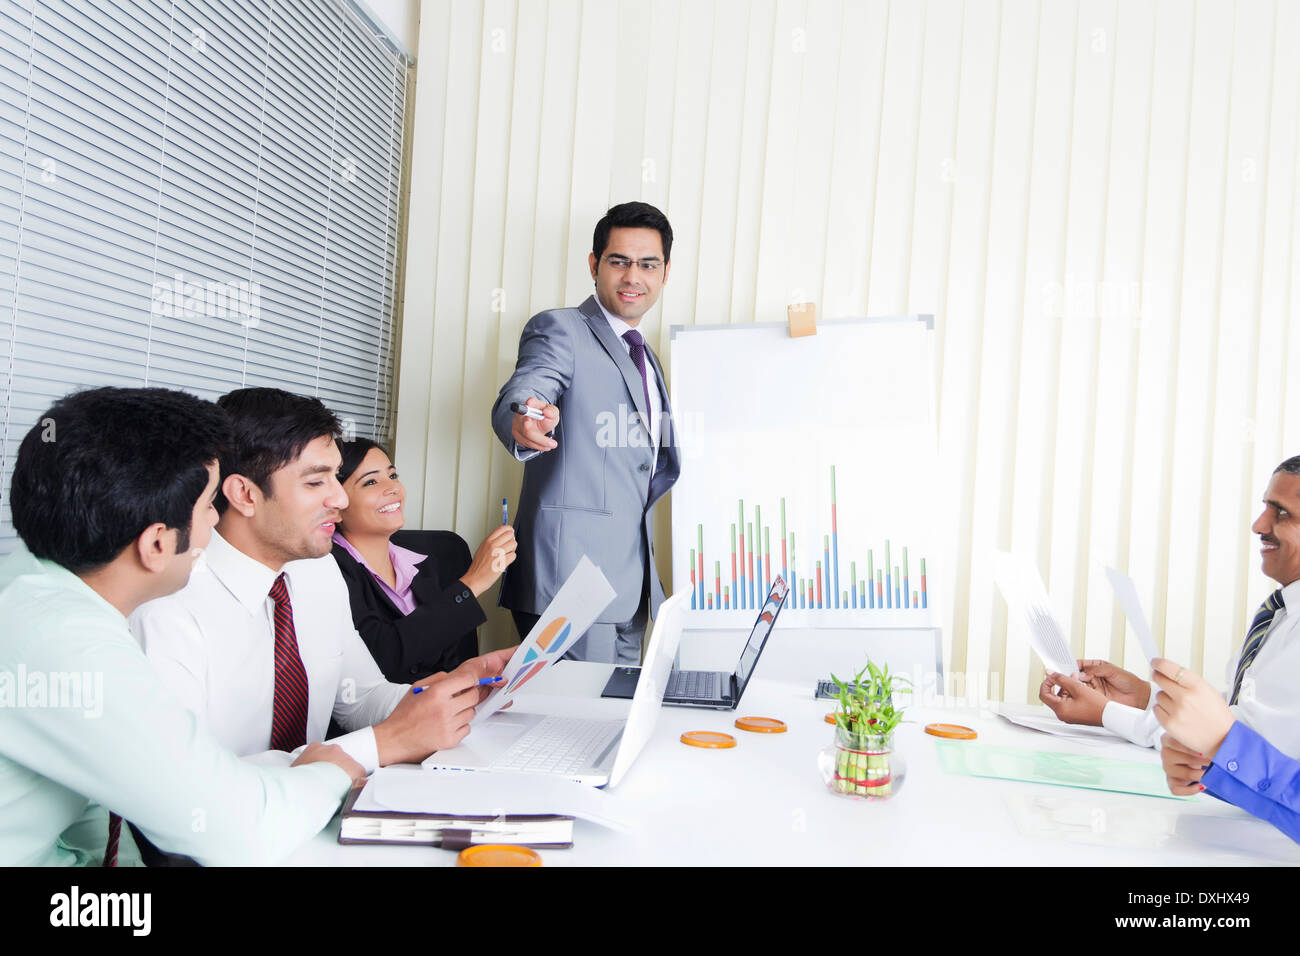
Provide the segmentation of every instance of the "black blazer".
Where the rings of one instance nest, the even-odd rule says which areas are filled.
[[[471,552],[463,538],[451,531],[403,531],[393,534],[392,543],[427,556],[419,565],[411,587],[418,606],[406,616],[392,603],[370,572],[337,543],[331,550],[347,584],[354,625],[386,678],[392,682],[409,683],[439,671],[449,671],[478,653],[477,628],[487,617],[471,590],[458,580],[471,565]]]

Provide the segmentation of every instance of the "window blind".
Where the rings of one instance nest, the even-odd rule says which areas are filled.
[[[0,553],[14,546],[7,499],[17,444],[55,398],[78,388],[105,385],[172,387],[213,398],[235,387],[268,385],[317,396],[343,419],[348,432],[387,441],[392,393],[395,285],[408,59],[342,0],[0,0],[0,401],[2,406]]]

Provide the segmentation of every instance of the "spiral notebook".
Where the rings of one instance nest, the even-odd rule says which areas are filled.
[[[573,844],[573,817],[555,814],[483,816],[367,810],[354,810],[363,788],[354,788],[345,800],[338,842],[342,844],[376,844],[433,846],[457,851],[478,844],[512,844],[541,849],[571,848]]]

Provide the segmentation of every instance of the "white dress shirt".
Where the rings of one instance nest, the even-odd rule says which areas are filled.
[[[1281,588],[1285,606],[1275,613],[1260,651],[1245,672],[1240,700],[1230,708],[1236,717],[1263,737],[1278,750],[1294,759],[1300,759],[1300,604],[1300,580]],[[1158,746],[1164,732],[1153,710],[1157,689],[1154,685],[1145,711],[1111,701],[1104,706],[1102,721],[1107,729],[1144,747]],[[1230,659],[1226,674],[1229,693],[1234,682],[1240,651]]]
[[[203,558],[196,566],[186,587],[172,595],[143,605],[130,617],[131,629],[164,682],[210,733],[239,755],[270,763],[288,763],[292,755],[269,750],[274,693],[274,603],[268,595],[278,573],[234,548],[214,531]],[[292,562],[284,566],[298,646],[309,685],[306,742],[322,742],[332,714],[350,733],[329,742],[339,745],[370,774],[379,764],[373,725],[386,719],[411,685],[388,683],[353,626],[346,584],[332,555]]]
[[[648,344],[646,342],[647,352],[645,362],[647,391],[649,400],[650,436],[653,448],[657,450],[660,444],[662,405],[654,367],[649,355]],[[630,354],[631,346],[624,337],[634,326],[611,314],[597,298],[597,302],[611,329],[619,339],[625,350]]]

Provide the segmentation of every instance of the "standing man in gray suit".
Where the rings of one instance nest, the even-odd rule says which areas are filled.
[[[521,637],[526,635],[584,553],[602,569],[617,596],[568,654],[575,659],[638,664],[647,618],[655,614],[665,595],[653,563],[652,511],[679,476],[681,459],[672,435],[671,412],[662,367],[637,328],[642,317],[656,303],[668,276],[673,233],[667,218],[654,206],[632,201],[611,208],[595,227],[589,265],[597,293],[577,307],[544,311],[531,318],[522,332],[515,372],[501,389],[492,413],[493,428],[507,450],[526,465],[516,518],[518,557],[504,577],[499,604],[511,610]],[[541,412],[540,420],[512,411],[513,402]]]

